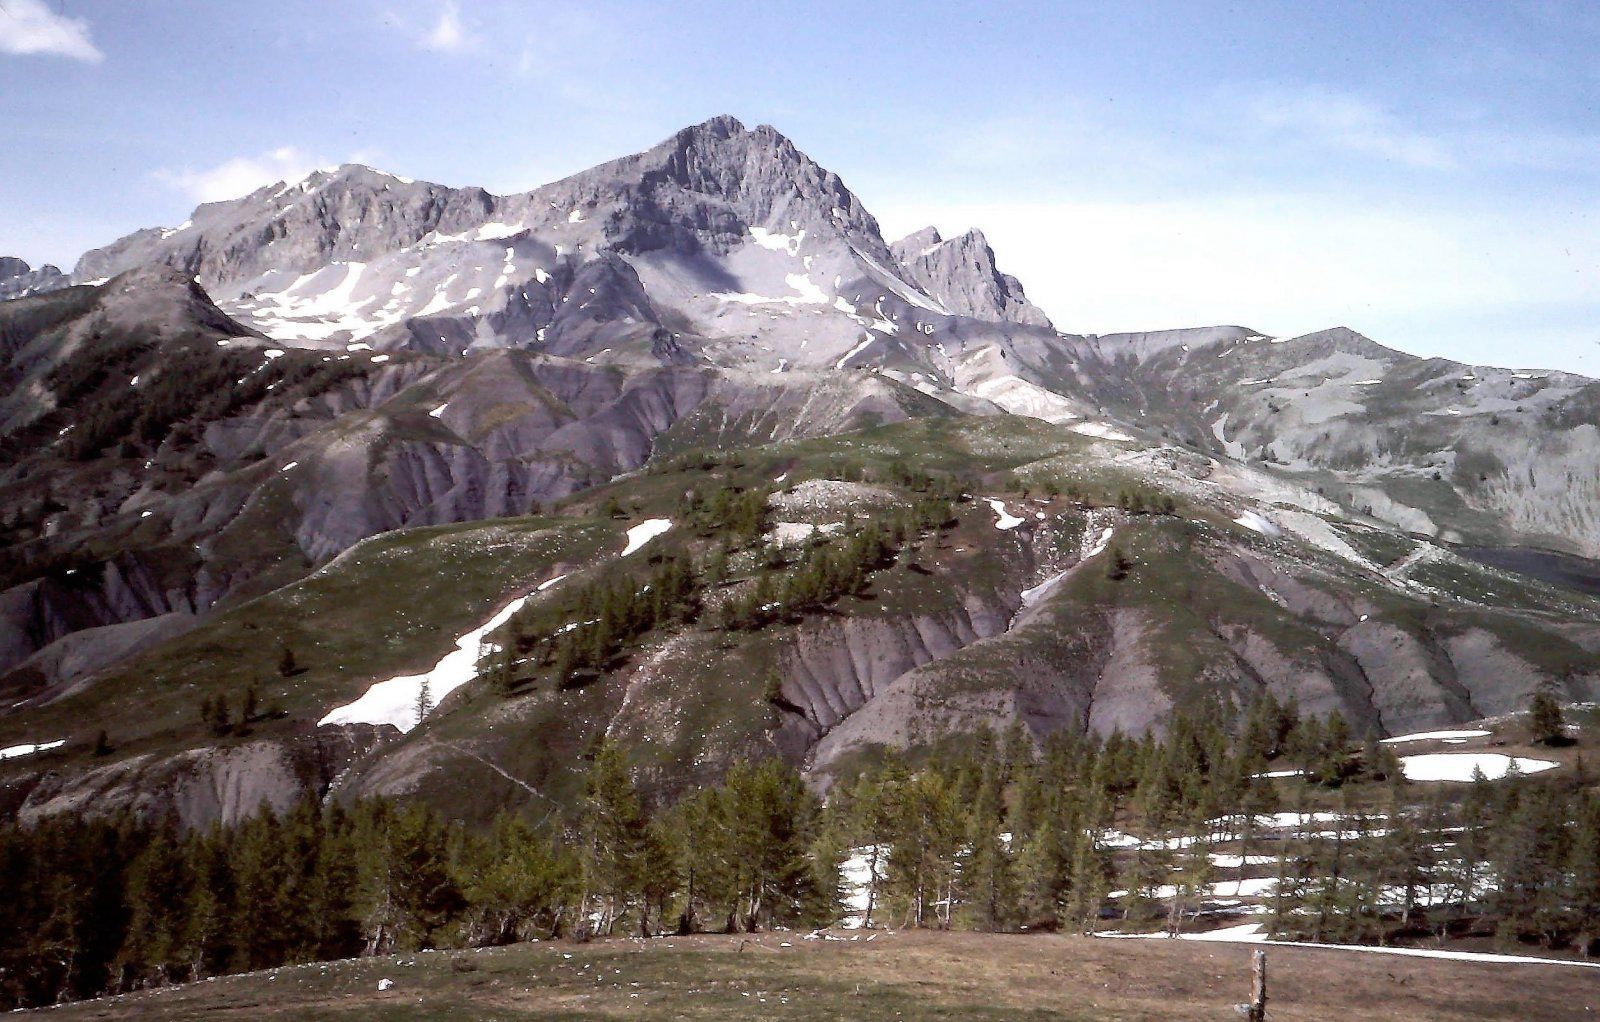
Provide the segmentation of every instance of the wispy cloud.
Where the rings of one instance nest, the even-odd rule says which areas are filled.
[[[446,1],[436,22],[418,38],[418,43],[427,49],[444,53],[463,53],[475,47],[478,40],[463,21],[458,5],[452,0]]]
[[[1296,92],[1278,92],[1254,97],[1245,103],[1245,111],[1265,132],[1334,149],[1353,152],[1412,167],[1431,169],[1449,169],[1457,163],[1445,140],[1408,126],[1390,111],[1359,95],[1321,89]]]
[[[183,193],[196,202],[209,202],[241,197],[262,186],[276,182],[298,180],[327,162],[296,146],[286,146],[256,155],[235,157],[211,167],[200,169],[163,170],[156,173],[157,180]]]
[[[52,11],[42,0],[5,0],[0,5],[0,52],[17,55],[48,55],[65,57],[89,63],[100,63],[105,57],[90,39],[88,21]]]

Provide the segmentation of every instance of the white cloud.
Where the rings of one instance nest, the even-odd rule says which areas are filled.
[[[159,171],[156,176],[162,182],[185,193],[196,202],[208,202],[241,197],[264,185],[280,181],[296,181],[327,162],[295,146],[285,146],[259,155],[235,157],[210,168]]]
[[[460,53],[471,49],[477,42],[476,37],[471,34],[462,20],[458,6],[453,0],[447,0],[442,9],[438,21],[420,37],[419,42],[424,48],[445,53]]]
[[[21,55],[55,55],[97,64],[105,58],[103,54],[89,38],[89,24],[86,19],[68,17],[51,10],[42,0],[7,0],[0,8],[0,52]]]

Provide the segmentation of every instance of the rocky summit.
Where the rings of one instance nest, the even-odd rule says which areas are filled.
[[[1137,733],[1216,702],[1243,707],[1265,693],[1379,736],[1454,725],[1520,709],[1537,690],[1574,702],[1600,698],[1600,383],[1567,373],[1413,358],[1344,327],[1279,338],[1236,324],[1099,336],[1059,331],[976,229],[946,240],[932,227],[891,243],[851,188],[774,129],[718,116],[650,148],[518,195],[418,182],[351,164],[201,206],[180,226],[144,229],[84,255],[71,274],[0,259],[0,811],[22,820],[126,808],[199,826],[316,796],[408,795],[484,820],[500,805],[574,797],[579,755],[600,734],[627,745],[647,791],[676,792],[741,760],[776,753],[822,789],[885,747],[918,750],[987,731]],[[216,724],[218,700],[242,708],[240,725]]]

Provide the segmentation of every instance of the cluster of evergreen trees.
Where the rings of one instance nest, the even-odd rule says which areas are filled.
[[[608,669],[630,644],[652,631],[693,620],[699,612],[704,583],[691,561],[681,555],[664,555],[641,582],[626,574],[565,587],[550,599],[527,606],[512,617],[508,625],[514,638],[486,667],[495,688],[503,694],[514,692],[521,676],[517,665],[531,661],[538,669],[548,669],[558,687],[567,688],[582,684]]]
[[[1475,781],[1463,797],[1407,801],[1396,792],[1381,806],[1342,805],[1338,825],[1308,823],[1281,843],[1271,919],[1275,932],[1310,940],[1388,943],[1399,939],[1491,934],[1501,944],[1535,943],[1544,948],[1571,948],[1589,956],[1600,948],[1600,800],[1581,771],[1563,780],[1519,783],[1514,776],[1499,782]]]
[[[126,374],[151,348],[143,341],[113,347],[105,359],[75,358],[54,369],[47,380],[57,396],[58,407],[77,409],[71,428],[60,437],[59,450],[70,460],[91,460],[111,448],[121,457],[156,449],[180,422],[209,421],[261,400],[274,391],[286,402],[320,393],[344,379],[361,374],[366,368],[355,360],[324,362],[318,357],[291,353],[263,364],[259,351],[246,348],[224,349],[201,345],[171,349],[163,354],[163,365],[135,388],[125,387]]]
[[[715,592],[713,624],[729,630],[752,630],[819,610],[843,597],[862,592],[871,574],[891,565],[899,553],[928,533],[955,525],[954,504],[942,485],[917,475],[911,482],[931,489],[904,508],[864,523],[849,515],[836,535],[815,534],[815,538],[794,551],[769,542],[766,491],[720,488],[703,497],[688,492],[680,509],[689,530],[714,542],[699,561],[681,553],[656,556],[645,575],[623,565],[604,578],[564,585],[559,593],[521,609],[507,625],[513,640],[483,664],[482,672],[500,694],[512,694],[534,674],[547,672],[558,689],[584,685],[618,664],[630,647],[654,631],[696,621]]]
[[[278,965],[439,946],[485,946],[538,937],[612,934],[622,926],[645,933],[706,927],[740,929],[827,923],[837,915],[836,862],[815,856],[822,806],[794,771],[775,761],[733,768],[725,779],[652,814],[631,781],[620,749],[602,744],[595,752],[582,802],[566,817],[536,821],[508,812],[480,833],[447,823],[431,808],[370,800],[348,809],[304,804],[280,815],[266,810],[239,826],[184,833],[171,818],[152,825],[132,820],[56,818],[33,825],[0,827],[0,870],[10,890],[0,904],[0,1008],[29,1006]]]
[[[1175,717],[1161,736],[1099,738],[1062,733],[1037,744],[1015,729],[917,755],[889,753],[837,783],[824,803],[780,760],[734,765],[721,782],[667,799],[635,787],[623,749],[602,740],[591,751],[581,800],[531,816],[508,813],[480,832],[446,822],[433,809],[374,801],[261,814],[237,827],[182,833],[174,821],[57,819],[0,828],[0,869],[11,895],[0,903],[0,1006],[22,1006],[281,964],[436,946],[484,946],[538,937],[810,927],[839,921],[849,897],[871,925],[1086,931],[1111,924],[1185,926],[1219,882],[1250,874],[1273,883],[1268,920],[1276,934],[1319,940],[1382,942],[1469,933],[1590,951],[1600,942],[1600,803],[1581,764],[1559,777],[1472,783],[1460,791],[1416,796],[1383,745],[1355,742],[1340,718],[1313,718],[1265,697],[1239,718],[1217,707]],[[1288,762],[1304,773],[1289,780],[1264,774]],[[1265,819],[1287,811],[1303,822],[1287,829]]]

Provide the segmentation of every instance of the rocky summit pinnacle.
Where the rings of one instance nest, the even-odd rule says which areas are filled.
[[[952,313],[982,319],[996,319],[1049,328],[1051,324],[1047,316],[1028,301],[1018,278],[997,270],[994,253],[981,231],[974,229],[947,241],[931,225],[891,245],[894,255],[909,274],[911,281],[940,302]]]
[[[45,264],[34,270],[27,261],[15,257],[0,256],[0,301],[56,290],[67,285],[67,277],[56,266]]]

